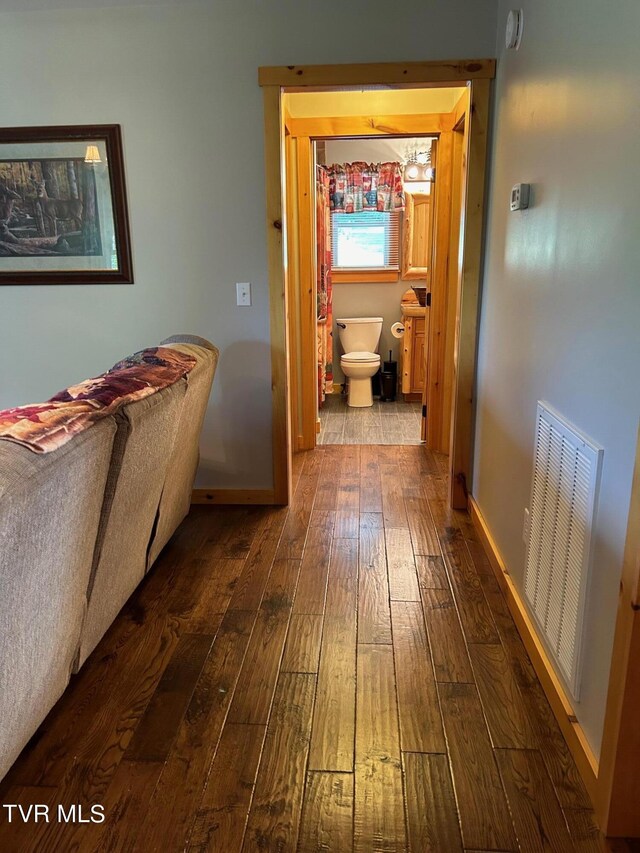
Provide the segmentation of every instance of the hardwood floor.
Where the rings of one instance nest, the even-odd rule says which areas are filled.
[[[0,817],[0,850],[8,853],[88,851],[221,851],[296,851],[454,853],[458,851],[592,851],[606,849],[592,822],[591,805],[467,516],[447,509],[444,459],[415,446],[325,446],[296,458],[294,497],[290,509],[195,507],[153,569],[0,786],[0,803],[51,804],[51,822],[7,823],[5,809]],[[57,822],[56,808],[104,804],[106,819],[103,824]]]

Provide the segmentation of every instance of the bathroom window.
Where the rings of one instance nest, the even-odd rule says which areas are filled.
[[[333,282],[345,282],[397,281],[399,274],[399,241],[400,217],[397,211],[383,212],[366,211],[362,213],[331,213],[332,233],[332,266]]]

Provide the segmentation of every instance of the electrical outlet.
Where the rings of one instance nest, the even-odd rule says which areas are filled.
[[[530,534],[530,514],[529,509],[525,507],[524,512],[524,517],[522,537],[525,544],[528,545]]]
[[[237,298],[237,306],[251,306],[251,283],[247,282],[241,282],[236,284]]]

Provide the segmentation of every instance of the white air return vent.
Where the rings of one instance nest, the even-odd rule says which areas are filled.
[[[545,403],[538,403],[531,504],[531,517],[525,576],[525,596],[548,647],[575,700],[579,698],[580,672],[580,650],[589,577],[591,543],[603,450],[560,416]]]

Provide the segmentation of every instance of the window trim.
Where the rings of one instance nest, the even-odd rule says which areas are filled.
[[[400,279],[400,269],[353,268],[338,268],[332,267],[331,275],[333,284],[340,283],[377,283],[381,282],[394,283]]]

